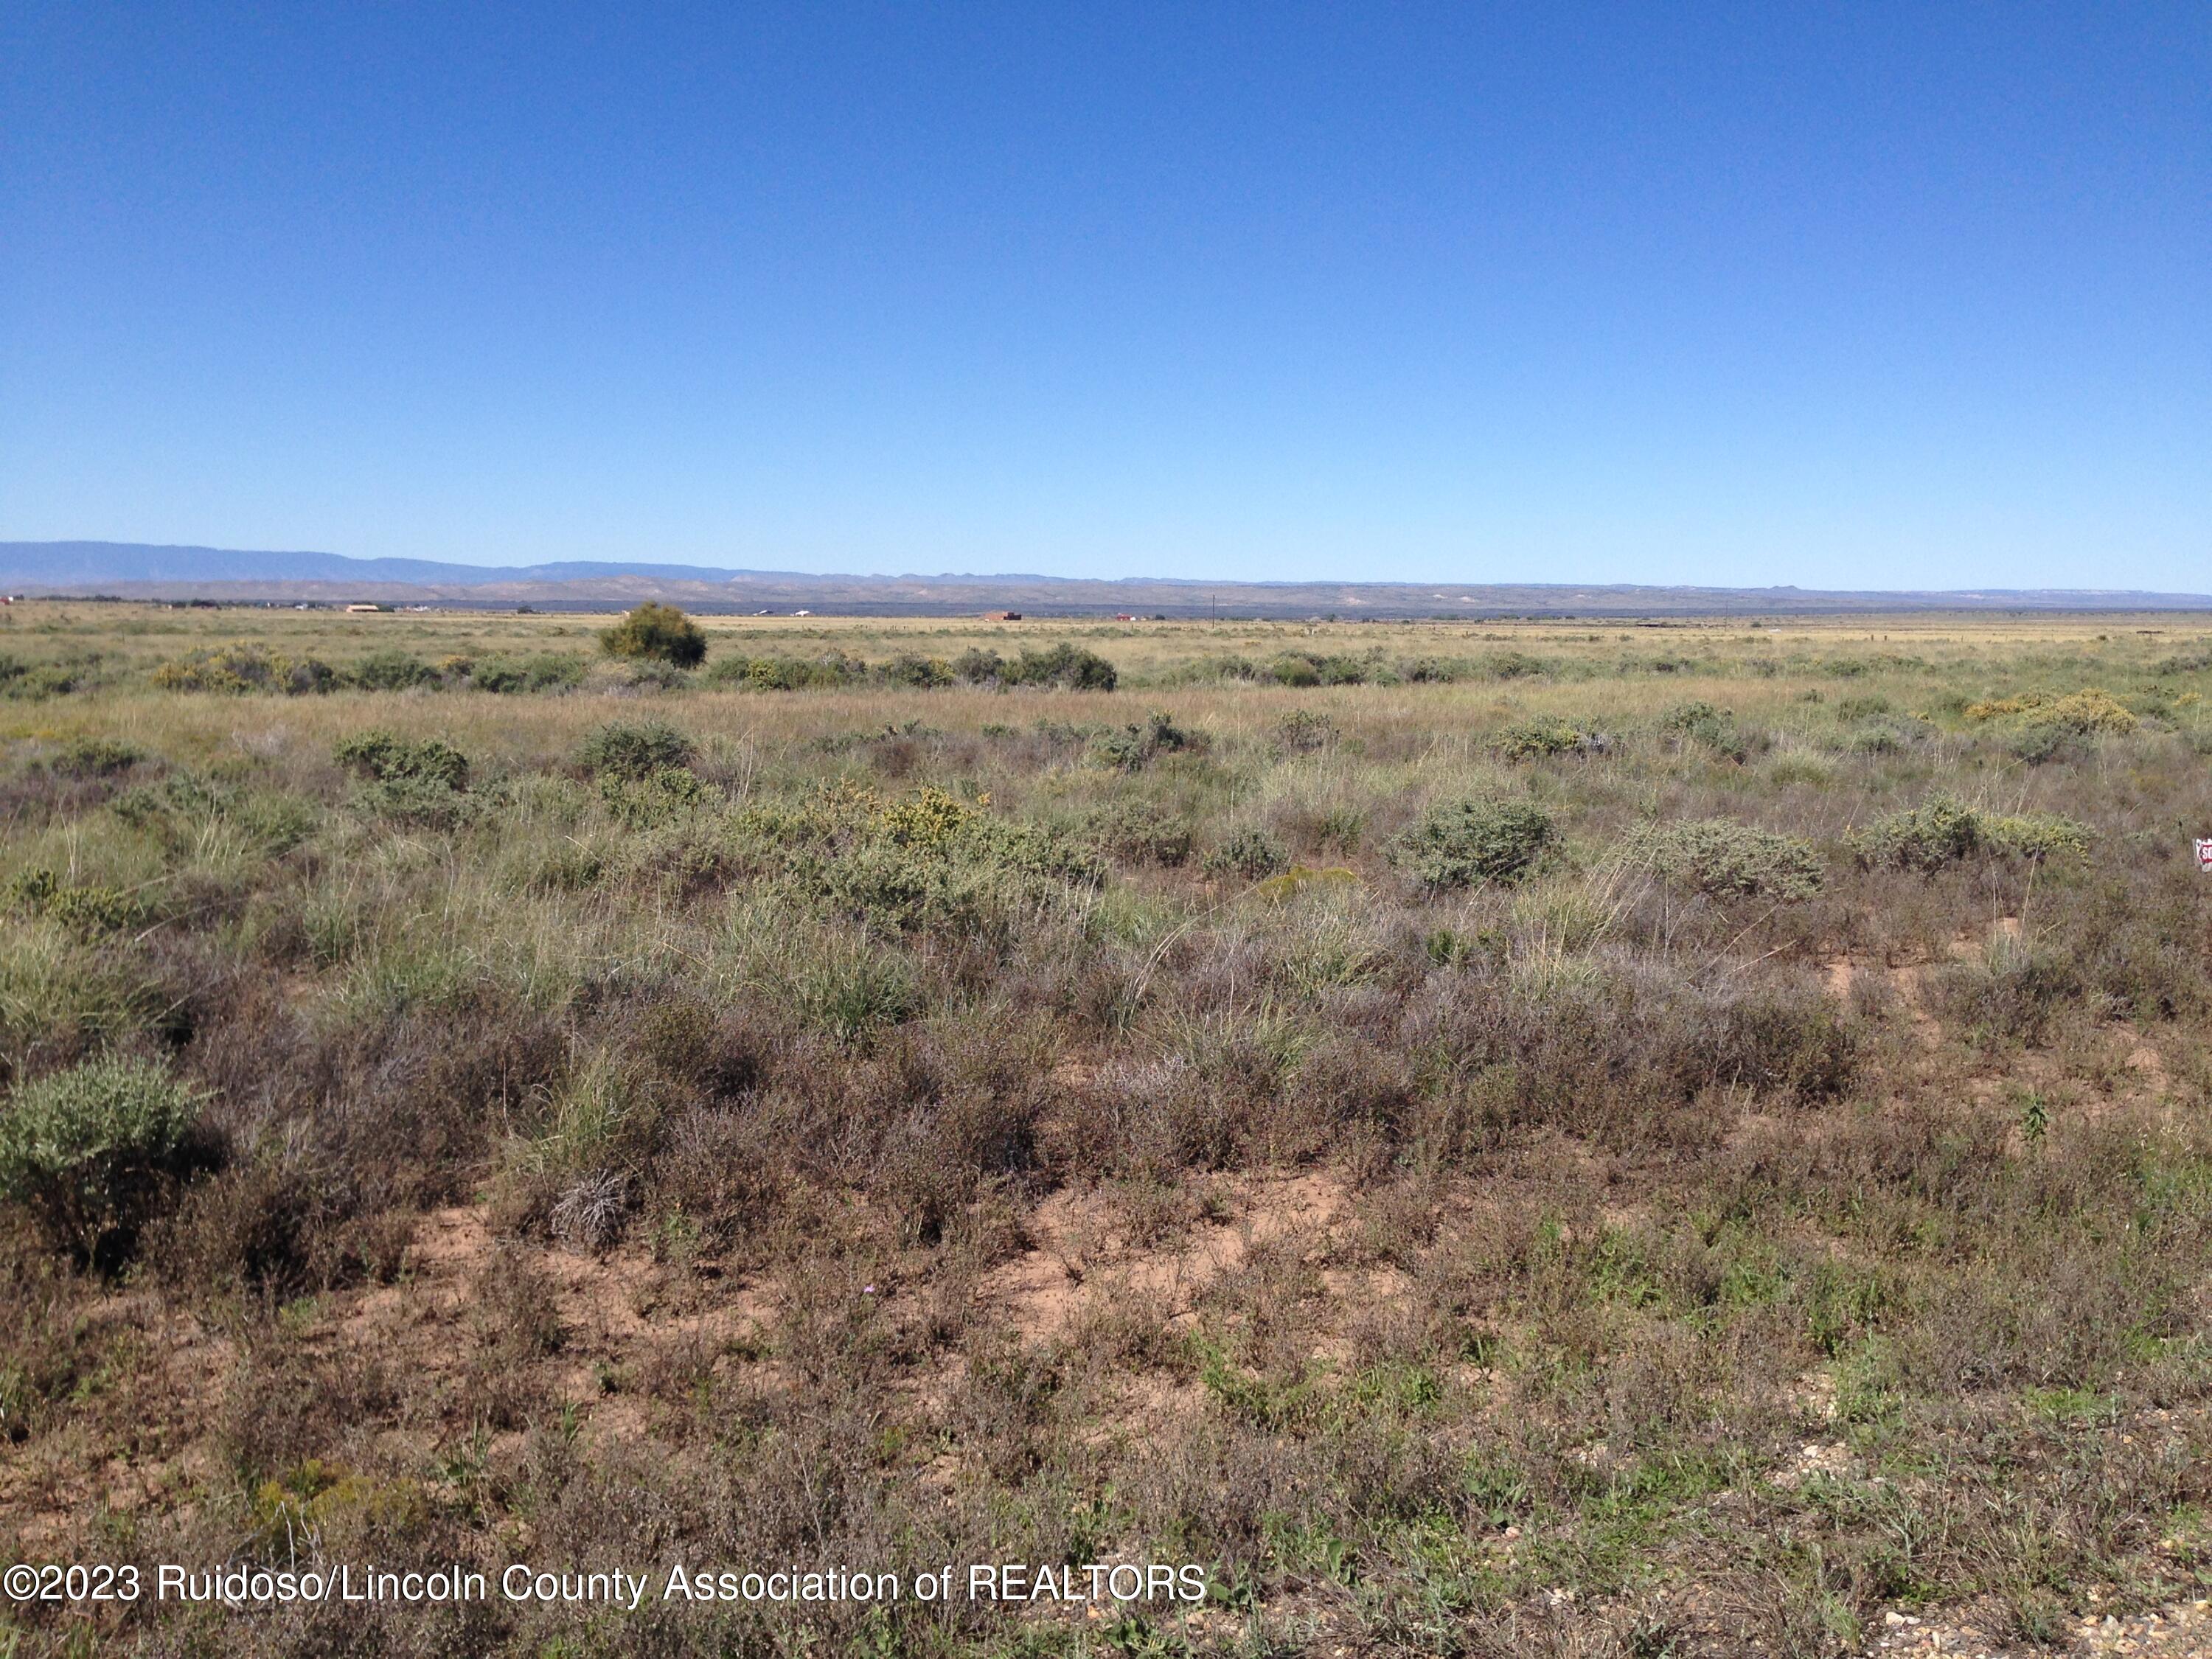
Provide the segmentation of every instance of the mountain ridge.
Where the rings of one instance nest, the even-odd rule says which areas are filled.
[[[249,602],[368,600],[471,605],[531,603],[573,607],[659,599],[710,611],[799,608],[854,614],[951,614],[987,608],[1064,616],[1139,611],[1182,617],[1214,614],[1297,617],[1332,612],[1368,616],[1595,616],[1842,614],[1930,611],[2136,611],[2212,610],[2212,595],[2106,589],[1822,590],[1782,585],[1758,587],[1607,583],[1459,583],[1219,580],[1170,577],[1068,578],[1028,574],[864,576],[623,562],[566,561],[519,567],[475,566],[428,560],[359,559],[319,551],[230,550],[180,544],[67,541],[0,543],[0,585],[23,592]]]

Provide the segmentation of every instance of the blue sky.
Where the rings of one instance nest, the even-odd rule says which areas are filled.
[[[1883,586],[2212,586],[2212,7],[2172,5],[1523,6],[632,4],[66,5],[19,0],[0,11],[0,538],[101,538],[507,562],[621,557],[787,569]]]

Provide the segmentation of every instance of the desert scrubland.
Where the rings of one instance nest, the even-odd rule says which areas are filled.
[[[651,1571],[644,1604],[28,1602],[1,1610],[0,1652],[196,1654],[1820,1654],[1947,1627],[2010,1652],[2194,1601],[2212,1552],[2212,888],[2191,842],[2212,832],[2212,635],[2177,617],[1358,625],[703,618],[703,663],[606,654],[607,617],[270,611],[29,602],[0,629],[0,1530],[12,1561]],[[893,1572],[1125,1563],[1200,1565],[1205,1597],[671,1601],[670,1566]]]

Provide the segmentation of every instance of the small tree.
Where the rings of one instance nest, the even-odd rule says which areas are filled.
[[[609,656],[632,659],[656,659],[684,668],[696,666],[705,659],[708,641],[702,630],[679,608],[647,601],[627,614],[620,622],[600,633],[601,648]]]

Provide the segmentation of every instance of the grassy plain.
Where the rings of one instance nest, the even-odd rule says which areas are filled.
[[[1862,1651],[1893,1613],[1970,1624],[1995,1651],[2068,1640],[2081,1620],[2205,1595],[2212,1443],[2212,905],[2190,838],[2211,834],[2212,638],[2179,617],[1308,625],[710,619],[703,673],[645,678],[593,657],[599,618],[25,605],[0,622],[0,1126],[105,1054],[163,1067],[193,1116],[71,1234],[30,1170],[0,1214],[0,1533],[32,1560],[610,1565],[932,1570],[945,1563],[1199,1562],[1212,1573],[1206,1602],[727,1606],[38,1609],[0,1611],[23,1653],[1811,1654]],[[1115,689],[882,683],[880,664],[1067,644],[1113,663]],[[307,692],[178,690],[173,672],[243,640]],[[708,684],[718,661],[833,657],[843,681],[788,692]],[[573,684],[495,693],[483,664],[574,657]]]

